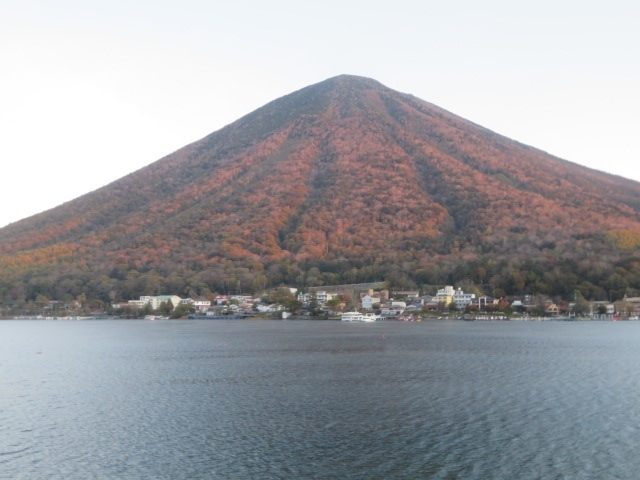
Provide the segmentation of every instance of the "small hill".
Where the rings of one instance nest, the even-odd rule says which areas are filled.
[[[188,296],[255,291],[282,284],[302,287],[383,280],[402,288],[469,281],[494,294],[542,293],[570,298],[576,289],[588,298],[619,298],[640,290],[640,183],[576,165],[504,137],[416,97],[392,90],[372,79],[343,75],[312,85],[271,102],[218,131],[107,186],[48,211],[0,229],[0,299],[4,301],[31,301],[39,295],[60,300],[85,295],[105,302],[167,292]]]

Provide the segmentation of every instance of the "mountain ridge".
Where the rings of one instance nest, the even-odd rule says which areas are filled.
[[[613,289],[601,286],[606,279],[591,272],[589,263],[604,262],[613,275],[618,264],[637,257],[640,234],[640,183],[565,161],[501,135],[409,94],[397,92],[372,79],[342,74],[280,97],[201,139],[106,186],[53,209],[0,229],[0,295],[4,300],[33,299],[36,294],[77,296],[83,287],[100,300],[126,298],[168,287],[166,277],[181,278],[179,293],[206,294],[234,284],[244,291],[288,281],[301,287],[337,283],[354,275],[409,286],[451,283],[470,276],[480,285],[488,278],[464,271],[480,268],[493,274],[493,263],[501,265],[490,285],[494,292],[525,293],[541,286],[540,278],[514,283],[512,274],[527,275],[528,261],[542,264],[540,276],[559,267],[563,277],[583,275],[591,286],[578,277],[565,288],[547,287],[548,293],[567,296],[577,289],[589,297],[636,291],[640,287],[634,267],[624,275],[624,286]],[[127,281],[127,272],[153,276],[153,286]],[[75,271],[81,284],[56,289],[47,285],[72,278]],[[105,277],[103,289],[88,288],[94,275]],[[14,287],[35,280],[44,279],[37,288]],[[36,251],[52,249],[42,260]]]

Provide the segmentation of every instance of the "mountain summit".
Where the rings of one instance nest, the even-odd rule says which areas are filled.
[[[109,185],[53,209],[0,229],[0,297],[6,301],[28,301],[40,294],[52,299],[85,295],[106,301],[164,292],[193,296],[218,291],[254,291],[284,283],[302,287],[379,280],[405,287],[472,281],[498,294],[543,293],[571,296],[576,289],[587,297],[620,296],[640,288],[640,263],[636,258],[640,244],[640,184],[570,163],[509,139],[408,94],[399,93],[372,79],[343,75],[310,86],[273,101],[216,132]]]

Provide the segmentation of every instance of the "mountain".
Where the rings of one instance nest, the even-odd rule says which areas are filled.
[[[53,209],[0,229],[0,298],[5,302],[29,302],[40,296],[64,300],[82,295],[104,301],[136,298],[142,294],[173,293],[183,296],[207,295],[213,292],[248,292],[283,283],[300,287],[383,280],[402,288],[470,282],[490,294],[542,293],[570,298],[576,290],[589,299],[619,298],[640,290],[640,183],[582,167],[509,139],[408,94],[399,93],[371,79],[342,75],[310,86],[273,101],[216,132],[102,188]]]

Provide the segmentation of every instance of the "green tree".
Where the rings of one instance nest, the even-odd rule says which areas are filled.
[[[327,306],[334,309],[339,307],[342,303],[342,301],[340,297],[339,296],[335,296],[335,297],[328,301],[326,303]]]
[[[280,287],[271,290],[268,294],[267,299],[267,303],[281,305],[288,311],[292,313],[296,313],[300,310],[301,306],[300,302],[296,298],[291,292],[290,288]]]
[[[591,310],[589,303],[586,300],[580,292],[576,290],[574,293],[574,306],[573,310],[575,314],[581,316],[588,314]],[[605,312],[606,314],[606,307]]]
[[[313,293],[309,304],[309,311],[311,315],[311,316],[316,317],[322,314],[323,310],[321,306],[320,306],[315,293]]]
[[[532,311],[533,315],[536,316],[540,317],[545,315],[546,311],[546,297],[542,295],[536,295],[534,298],[534,307]]]
[[[252,282],[252,289],[253,293],[258,293],[263,291],[266,287],[269,281],[269,279],[263,274],[259,274]]]
[[[281,305],[285,305],[294,297],[289,288],[279,287],[273,289],[268,292],[267,299],[268,303],[273,304]]]
[[[48,306],[49,300],[46,296],[42,294],[38,294],[35,299],[34,301],[36,305],[37,306],[41,308]]]
[[[170,315],[174,309],[173,302],[170,300],[166,302],[162,302],[159,307],[159,311],[163,314],[168,315]]]
[[[191,305],[182,303],[172,310],[170,317],[174,319],[182,318],[195,313],[195,308]]]

